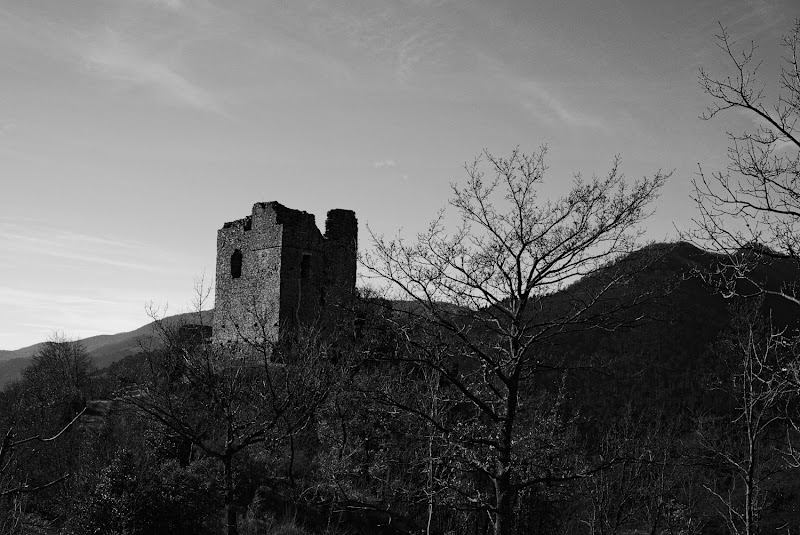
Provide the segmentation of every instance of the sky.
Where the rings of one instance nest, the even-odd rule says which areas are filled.
[[[6,0],[0,3],[0,349],[15,349],[45,340],[55,331],[77,338],[132,330],[148,322],[148,303],[171,314],[191,310],[197,280],[214,284],[216,230],[224,223],[248,215],[254,202],[274,201],[315,214],[320,227],[329,208],[354,209],[360,222],[360,250],[369,249],[369,233],[415,235],[448,201],[451,183],[465,179],[464,167],[485,149],[502,157],[517,147],[528,153],[547,143],[549,169],[542,194],[556,196],[571,185],[574,174],[604,176],[616,155],[622,157],[622,170],[631,181],[661,170],[673,172],[646,226],[649,240],[673,239],[691,224],[690,182],[699,169],[724,169],[728,129],[753,126],[747,117],[732,113],[708,123],[697,118],[711,102],[697,83],[699,67],[724,75],[728,66],[714,39],[721,22],[740,43],[758,43],[762,77],[769,89],[777,86],[781,52],[779,42],[800,12],[796,0],[298,0]]]

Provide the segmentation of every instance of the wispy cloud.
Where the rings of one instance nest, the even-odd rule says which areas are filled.
[[[165,59],[151,53],[149,54],[126,41],[116,32],[108,29],[100,39],[89,45],[82,56],[89,70],[101,76],[150,90],[174,103],[201,110],[225,115],[219,101],[213,94],[183,75]]]
[[[44,227],[23,228],[19,225],[0,222],[0,245],[10,258],[28,258],[32,255],[67,260],[83,265],[101,265],[130,270],[163,273],[170,270],[160,265],[141,261],[150,253],[145,244],[115,240],[68,231]]]
[[[147,247],[146,243],[140,242],[114,240],[102,237],[89,235],[66,230],[55,230],[55,239],[61,242],[81,243],[132,250],[144,251]]]
[[[420,30],[408,32],[401,36],[395,46],[396,56],[394,72],[396,79],[402,82],[407,81],[414,73],[417,68],[428,63],[434,63],[441,49],[445,47],[447,40],[447,32],[440,28],[428,28],[424,27]]]
[[[765,31],[774,30],[781,32],[788,31],[789,27],[788,17],[783,7],[779,7],[778,3],[773,0],[744,0],[745,9],[739,9],[738,17],[731,17],[730,25],[734,27],[737,34],[745,38],[751,38],[760,33]]]
[[[536,82],[526,81],[520,85],[522,96],[522,104],[524,108],[539,118],[549,123],[560,122],[572,127],[592,128],[606,131],[608,127],[600,117],[585,113],[576,107],[567,104]]]
[[[385,159],[385,160],[381,160],[373,162],[373,167],[376,168],[389,168],[394,167],[397,165],[394,159]]]
[[[6,319],[3,326],[8,332],[0,332],[0,340],[4,348],[9,349],[25,346],[45,340],[55,332],[64,332],[69,338],[81,338],[101,334],[110,334],[132,329],[147,322],[141,299],[134,295],[125,295],[125,291],[106,289],[94,289],[88,292],[89,296],[52,291],[4,286],[0,285],[0,308],[14,310],[19,318],[36,318],[32,321]]]
[[[112,4],[105,10],[87,10],[82,17],[72,14],[61,17],[38,13],[21,7],[13,9],[0,7],[0,45],[24,48],[79,67],[98,78],[113,81],[125,87],[141,89],[171,104],[226,115],[222,98],[194,78],[187,66],[185,56],[193,43],[217,36],[218,26],[223,25],[223,12],[205,0],[123,0]],[[156,10],[170,13],[151,13]]]
[[[175,11],[182,10],[185,6],[184,0],[145,0],[149,3],[156,6],[161,7]]]
[[[479,69],[483,74],[475,82],[494,99],[502,99],[510,105],[520,107],[536,120],[549,126],[558,126],[599,130],[609,132],[613,125],[601,115],[593,111],[586,111],[587,105],[580,99],[581,91],[568,86],[557,92],[533,76],[520,74],[513,63],[508,63],[502,58],[495,54],[478,51],[475,55]],[[576,102],[582,102],[579,106]]]
[[[73,294],[63,294],[14,288],[4,286],[0,286],[0,303],[4,306],[33,308],[38,309],[46,309],[56,305],[116,305],[116,302],[109,300],[89,297]]]
[[[419,70],[438,64],[444,54],[450,53],[458,24],[454,10],[445,6],[446,2],[424,1],[397,2],[389,0],[379,0],[357,7],[351,2],[306,0],[307,16],[298,18],[299,23],[312,29],[318,41],[334,45],[345,44],[350,50],[338,52],[347,52],[348,59],[352,59],[352,50],[370,56],[390,71],[393,81],[407,83]]]
[[[390,178],[391,179],[397,179],[406,182],[409,180],[409,175],[400,171],[402,170],[398,168],[398,162],[393,159],[385,159],[383,160],[378,160],[373,162],[373,168],[381,170],[381,176]]]

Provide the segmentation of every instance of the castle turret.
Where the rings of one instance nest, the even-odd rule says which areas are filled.
[[[350,210],[335,209],[328,212],[325,225],[326,255],[330,259],[326,276],[329,285],[335,287],[340,291],[354,291],[356,278],[357,244],[358,223],[354,212]]]

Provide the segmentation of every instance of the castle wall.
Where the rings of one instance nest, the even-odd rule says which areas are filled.
[[[214,341],[225,342],[237,341],[243,337],[253,340],[274,339],[278,336],[279,318],[281,257],[283,227],[277,223],[277,214],[268,206],[261,203],[254,205],[251,216],[225,224],[218,232],[215,294]],[[242,262],[241,277],[232,278],[231,267],[232,254],[237,250],[242,252]]]
[[[354,211],[337,209],[328,211],[325,228],[325,260],[324,273],[326,289],[325,302],[334,303],[348,299],[354,294],[356,281],[357,241],[358,226]]]
[[[321,308],[320,296],[325,281],[320,277],[324,263],[323,250],[323,238],[316,225],[314,216],[303,212],[293,214],[291,224],[285,224],[283,230],[283,243],[282,254],[280,315],[281,323],[291,330],[301,324],[312,324],[318,319]]]
[[[325,308],[352,294],[355,289],[357,242],[357,222],[353,211],[330,210],[326,223],[326,235],[322,235],[316,225],[314,215],[285,207],[276,202],[254,204],[251,216],[225,224],[218,232],[215,298],[214,341],[223,343],[234,342],[243,338],[260,343],[266,340],[276,340],[283,330],[292,330],[301,324],[313,324],[321,319]],[[235,251],[241,251],[241,274],[236,268]]]

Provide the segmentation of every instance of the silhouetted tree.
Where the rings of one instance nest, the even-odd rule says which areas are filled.
[[[56,493],[79,468],[74,450],[78,441],[73,433],[68,433],[77,423],[84,411],[92,389],[89,377],[94,368],[90,358],[81,342],[68,339],[61,334],[53,334],[50,339],[40,345],[27,368],[23,370],[21,381],[6,388],[0,421],[0,497],[2,501],[0,513],[5,506],[11,507],[5,514],[9,526],[21,522],[35,512],[45,515],[43,522],[64,512],[70,499],[67,491]],[[43,494],[47,494],[47,499],[37,499]]]
[[[402,310],[394,324],[401,349],[391,358],[438,373],[450,409],[445,412],[385,390],[382,401],[400,408],[426,422],[447,449],[439,482],[464,504],[488,514],[495,535],[511,534],[519,496],[539,485],[586,477],[599,467],[579,463],[569,452],[576,443],[569,427],[563,390],[557,386],[544,387],[544,377],[559,365],[550,358],[549,344],[571,331],[597,328],[612,329],[636,322],[635,316],[622,319],[617,313],[646,298],[648,292],[622,298],[616,289],[626,284],[636,270],[624,262],[611,264],[634,250],[639,234],[635,227],[649,215],[649,207],[669,174],[660,173],[629,184],[619,170],[618,158],[605,178],[586,180],[576,175],[569,194],[552,202],[537,197],[544,178],[546,146],[529,156],[515,149],[507,159],[486,152],[466,168],[468,176],[465,186],[454,185],[450,205],[458,211],[462,221],[452,233],[447,233],[443,211],[411,244],[400,237],[390,240],[373,235],[373,249],[362,258],[366,271],[389,282],[395,297],[412,302]]]
[[[197,325],[193,327],[173,325],[155,316],[155,325],[164,343],[164,348],[153,351],[147,357],[149,370],[145,382],[132,388],[124,398],[126,404],[188,441],[203,454],[222,464],[227,533],[237,534],[234,470],[238,455],[258,445],[277,451],[277,446],[304,430],[328,391],[327,382],[331,376],[325,356],[325,346],[317,331],[301,332],[285,343],[266,341],[269,346],[253,347],[243,344],[233,352],[193,334],[203,332],[202,299],[197,306]]]
[[[701,418],[696,431],[702,453],[717,470],[704,488],[715,497],[714,504],[731,533],[749,535],[762,533],[766,521],[772,520],[773,526],[781,524],[787,529],[794,524],[783,519],[776,521],[781,513],[774,504],[781,499],[796,503],[797,497],[786,491],[785,482],[797,476],[788,475],[793,468],[787,460],[787,419],[793,416],[793,402],[797,397],[791,367],[796,359],[796,347],[761,317],[759,302],[736,302],[733,308],[732,327],[713,348],[714,354],[721,359],[722,366],[711,386],[720,393],[731,410],[726,414]]]
[[[65,409],[67,413],[63,418],[68,418],[85,405],[87,399],[91,397],[89,376],[95,370],[94,365],[82,342],[67,339],[64,335],[56,333],[48,340],[40,345],[33,357],[29,366],[23,370],[22,376],[26,385],[26,394],[34,399],[37,408],[42,415],[62,417],[62,413]],[[63,425],[63,422],[55,422],[55,426]]]
[[[694,189],[693,198],[699,212],[694,230],[687,235],[701,245],[722,254],[719,268],[707,277],[718,285],[725,295],[775,294],[800,305],[800,298],[796,293],[794,277],[781,287],[770,287],[752,273],[755,267],[774,258],[788,258],[796,263],[800,258],[800,138],[796,124],[800,116],[800,19],[797,19],[782,43],[785,51],[776,96],[772,98],[760,76],[761,61],[756,58],[757,47],[752,43],[741,48],[722,25],[716,42],[730,63],[730,74],[715,77],[703,68],[699,77],[702,88],[714,101],[701,117],[708,121],[727,111],[737,111],[754,121],[755,129],[729,133],[728,170],[708,174],[701,167],[697,178],[693,182]]]
[[[796,284],[800,259],[800,140],[796,124],[800,116],[800,19],[796,19],[782,42],[784,50],[777,87],[771,92],[759,73],[761,65],[754,42],[741,47],[721,24],[716,40],[730,67],[728,75],[717,76],[701,69],[699,80],[704,92],[715,100],[701,117],[708,121],[729,110],[741,112],[755,123],[753,129],[729,132],[728,169],[708,174],[702,168],[694,182],[693,198],[699,211],[694,230],[687,234],[695,242],[719,254],[716,267],[699,275],[717,287],[724,297],[778,297],[780,302],[800,305]],[[717,354],[725,354],[730,373],[717,386],[735,402],[734,417],[730,424],[726,416],[702,419],[698,433],[707,451],[717,459],[727,479],[721,477],[707,485],[732,533],[758,533],[762,528],[766,510],[793,453],[798,429],[797,409],[786,401],[800,393],[797,358],[793,357],[797,333],[794,319],[777,326],[759,319],[760,312],[739,303],[731,335],[717,345]],[[782,266],[778,280],[769,280],[759,268],[767,265]],[[757,301],[764,310],[779,301]]]

